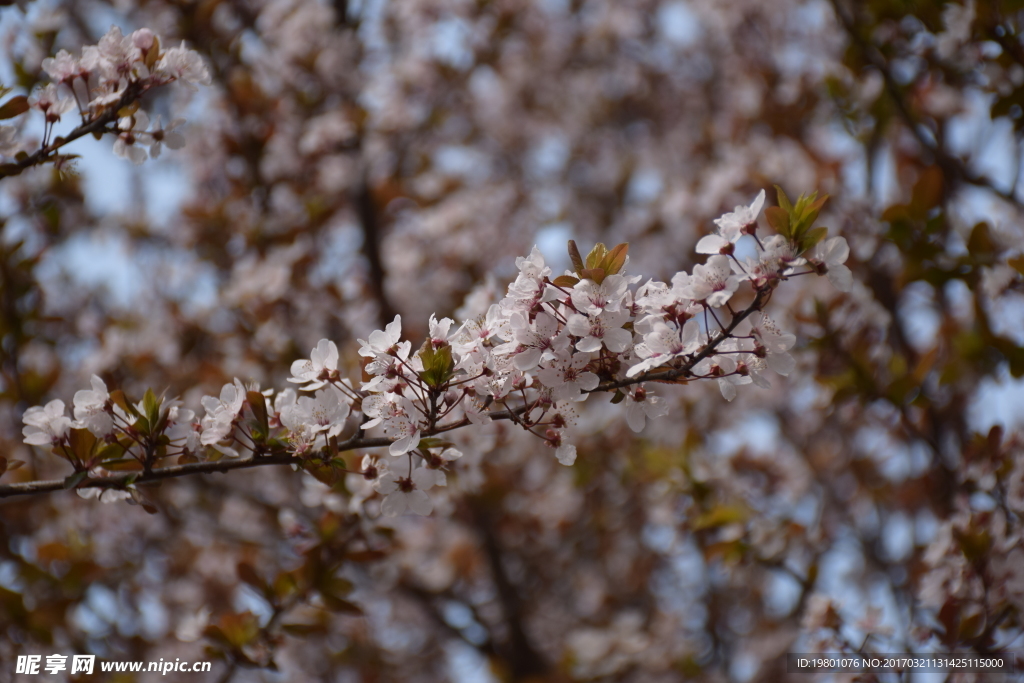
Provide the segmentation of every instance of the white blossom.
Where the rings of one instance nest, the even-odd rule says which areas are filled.
[[[382,475],[374,484],[377,492],[386,495],[381,505],[381,511],[384,516],[395,517],[409,512],[423,516],[431,514],[433,503],[425,491],[435,486],[446,486],[446,477],[442,471],[419,468],[412,472],[411,477],[402,478],[394,471],[389,471]]]
[[[555,401],[568,400],[576,401],[585,400],[589,394],[583,393],[591,391],[599,385],[599,379],[597,375],[585,369],[590,361],[590,355],[585,353],[570,354],[566,351],[560,354],[537,372],[537,378],[544,384],[552,389],[552,397]]]
[[[728,257],[721,255],[710,256],[706,264],[694,266],[694,271],[687,285],[683,290],[684,295],[696,301],[704,301],[710,306],[717,308],[727,303],[738,287],[741,278],[731,272],[730,262]]]
[[[107,408],[110,397],[105,383],[97,376],[93,375],[91,379],[92,390],[81,390],[75,393],[73,401],[75,421],[98,437],[106,437],[112,430],[114,425],[111,413]]]
[[[180,118],[174,119],[168,124],[167,128],[163,128],[161,119],[158,115],[152,127],[147,133],[150,139],[149,154],[151,158],[155,159],[159,157],[163,145],[165,145],[170,149],[175,150],[183,148],[186,143],[185,136],[176,130],[179,126],[185,123],[185,119]]]
[[[313,391],[326,385],[330,377],[337,374],[339,354],[336,344],[326,339],[321,339],[316,347],[312,350],[310,359],[293,361],[291,368],[291,376],[287,381],[299,384],[307,384],[303,389],[309,391]]]
[[[60,121],[63,114],[71,110],[74,106],[74,101],[71,96],[58,89],[56,84],[51,83],[35,90],[28,100],[29,104],[43,113],[48,123],[52,123]]]
[[[298,398],[296,402],[283,408],[280,415],[281,423],[292,431],[299,432],[308,427],[314,433],[322,433],[327,437],[339,436],[350,412],[350,407],[341,390],[334,386],[328,386],[317,391],[313,397],[303,396]]]
[[[578,312],[597,315],[605,311],[618,311],[627,291],[628,279],[618,274],[606,276],[601,284],[585,279],[576,284],[571,293],[572,302]]]
[[[174,47],[166,50],[154,69],[155,77],[181,81],[193,89],[196,84],[203,85],[209,85],[211,81],[210,75],[202,59],[198,53],[185,47],[184,40],[180,47]]]
[[[636,386],[626,395],[626,414],[627,424],[634,433],[642,431],[648,419],[654,419],[666,415],[669,409],[668,405],[665,401],[642,386]]]
[[[704,254],[719,254],[724,249],[728,249],[737,242],[743,234],[753,234],[757,219],[765,200],[765,192],[763,188],[752,203],[748,206],[737,205],[733,212],[725,214],[714,222],[718,228],[717,233],[704,236],[698,242],[696,246],[697,253]]]
[[[200,440],[202,445],[214,445],[228,436],[231,432],[234,422],[239,415],[246,399],[246,389],[236,377],[232,383],[226,384],[222,387],[219,397],[205,396],[200,400],[207,413],[201,421],[202,432]],[[233,450],[224,454],[237,455]]]
[[[58,398],[47,403],[45,407],[31,407],[25,413],[22,421],[26,424],[23,429],[24,443],[31,445],[56,445],[67,436],[73,422],[65,414],[65,404]]]
[[[832,285],[837,289],[844,292],[848,292],[852,289],[853,283],[852,273],[845,263],[849,255],[849,247],[845,237],[837,236],[828,239],[816,246],[810,260],[820,274],[824,274]]]
[[[625,350],[632,341],[632,332],[621,327],[628,321],[630,314],[625,311],[603,313],[599,315],[589,317],[579,314],[570,315],[567,322],[567,327],[570,333],[581,338],[576,344],[577,350],[584,352],[597,352],[603,347],[614,353],[619,353]]]

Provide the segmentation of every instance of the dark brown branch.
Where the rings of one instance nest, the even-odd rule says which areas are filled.
[[[150,471],[131,471],[103,477],[84,478],[75,488],[123,488],[131,484],[143,484],[197,474],[219,473],[268,465],[299,465],[305,463],[306,459],[285,453],[248,458],[195,463],[158,468]],[[772,290],[763,289],[758,291],[753,301],[747,308],[735,315],[728,326],[698,353],[690,357],[683,365],[641,374],[636,377],[605,383],[586,393],[605,392],[650,381],[669,381],[688,376],[694,366],[714,353],[719,344],[727,338],[743,320],[762,308]],[[59,491],[65,488],[65,480],[48,480],[0,485],[0,498]],[[338,451],[343,452],[364,448],[388,447],[394,440],[386,438],[370,438],[357,436],[338,444]],[[488,413],[491,420],[513,419],[530,409],[529,404]],[[423,436],[430,436],[469,426],[468,417],[453,423],[439,425],[423,432]]]
[[[17,161],[0,165],[0,179],[21,174],[25,170],[31,167],[45,163],[54,159],[58,150],[62,147],[82,137],[95,133],[103,133],[112,132],[106,127],[117,120],[119,110],[140,98],[147,89],[139,83],[135,82],[129,84],[118,102],[108,108],[98,117],[79,126],[66,136],[57,137],[52,143]]]
[[[732,334],[741,322],[757,311],[761,310],[769,297],[771,290],[767,289],[758,290],[754,300],[748,307],[734,316],[730,322],[715,339],[711,340],[700,352],[692,356],[681,366],[644,373],[633,378],[602,383],[591,392],[608,391],[651,381],[670,381],[687,377],[698,363],[712,355],[720,344]]]
[[[549,673],[550,665],[532,643],[524,627],[523,620],[523,603],[505,568],[500,545],[492,516],[484,501],[470,501],[470,513],[472,521],[480,538],[497,591],[508,633],[508,643],[501,649],[508,651],[503,658],[509,665],[510,681],[521,681],[534,680]]]
[[[386,293],[386,274],[381,253],[382,230],[370,183],[368,171],[364,168],[360,182],[356,190],[355,202],[363,237],[362,250],[369,268],[369,283],[372,294],[378,305],[378,322],[380,327],[384,327],[394,319],[396,313]]]

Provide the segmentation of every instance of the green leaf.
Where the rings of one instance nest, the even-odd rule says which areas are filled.
[[[421,353],[421,359],[423,363],[424,369],[420,376],[427,385],[435,388],[441,386],[451,379],[454,373],[454,364],[451,347],[446,345],[434,351],[429,344]]]
[[[64,480],[63,487],[66,490],[70,490],[76,488],[84,480],[88,477],[88,471],[82,470],[75,473],[69,476]]]
[[[274,596],[280,601],[294,594],[298,589],[298,581],[293,572],[282,572],[275,578],[272,588]]]
[[[586,261],[586,269],[593,269],[598,267],[608,253],[607,247],[602,243],[597,243],[587,256]]]
[[[738,505],[720,504],[699,516],[693,523],[692,528],[698,530],[722,526],[729,524],[744,522],[748,519],[749,515],[746,509]]]
[[[828,233],[828,227],[818,227],[807,231],[800,240],[800,254],[812,248],[826,237]]]
[[[421,449],[444,448],[453,446],[453,442],[448,440],[436,437],[424,437],[419,442],[417,448]]]
[[[246,396],[251,410],[260,428],[260,431],[265,435],[269,434],[269,419],[267,411],[265,398],[259,391],[249,391]]]
[[[781,187],[775,184],[775,188],[777,192],[777,202],[779,207],[788,214],[792,213],[793,207],[785,193]]]
[[[144,414],[148,422],[153,428],[154,432],[158,431],[160,420],[160,414],[161,400],[155,396],[151,389],[147,389],[142,400],[142,406]]]
[[[12,98],[5,103],[0,108],[0,119],[9,119],[24,113],[28,111],[29,107],[26,96],[20,95]]]
[[[225,643],[233,648],[240,648],[255,640],[259,634],[259,626],[258,619],[251,612],[247,611],[240,614],[226,614],[221,617],[218,624],[208,626],[203,634],[217,642]]]

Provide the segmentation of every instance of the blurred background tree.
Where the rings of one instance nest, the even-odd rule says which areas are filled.
[[[785,679],[785,652],[963,650],[981,653],[1020,647],[1024,601],[1022,394],[1024,315],[1020,172],[1024,121],[1024,5],[1014,0],[946,1],[542,0],[363,2],[300,0],[38,0],[0,9],[4,82],[26,93],[42,78],[41,59],[94,42],[112,25],[149,29],[203,53],[215,83],[194,95],[175,89],[145,103],[167,120],[185,111],[187,147],[137,167],[108,153],[109,142],[78,141],[79,171],[37,169],[0,182],[0,455],[28,463],[4,475],[3,483],[67,476],[66,465],[21,443],[24,409],[86,386],[92,372],[135,395],[152,386],[193,404],[233,377],[281,387],[289,366],[325,336],[338,342],[346,368],[358,373],[355,341],[401,313],[410,339],[425,334],[427,314],[455,315],[467,297],[500,297],[516,256],[536,243],[563,268],[565,241],[630,243],[631,271],[663,278],[694,264],[693,247],[718,215],[776,182],[792,195],[817,190],[833,195],[822,221],[850,241],[856,286],[845,295],[814,279],[780,290],[769,313],[798,336],[797,371],[770,390],[749,390],[727,407],[714,384],[665,387],[673,411],[637,437],[606,398],[593,397],[580,412],[577,464],[566,469],[507,423],[454,436],[465,456],[430,518],[382,520],[355,476],[332,487],[280,467],[176,480],[149,491],[158,513],[61,494],[0,500],[0,662],[28,653],[83,652],[121,660],[219,659],[211,680],[434,681],[771,681]]]

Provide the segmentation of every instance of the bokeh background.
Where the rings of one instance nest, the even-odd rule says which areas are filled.
[[[359,376],[356,341],[401,313],[407,338],[419,340],[431,312],[458,318],[465,302],[500,298],[520,256],[537,243],[557,269],[568,265],[564,243],[630,242],[630,272],[664,279],[699,262],[692,248],[720,214],[778,183],[791,196],[815,190],[832,195],[820,222],[850,241],[855,287],[843,295],[821,278],[800,278],[779,289],[768,312],[798,337],[795,373],[726,404],[714,383],[659,387],[673,410],[635,436],[606,397],[592,397],[579,409],[577,464],[569,469],[506,423],[465,431],[454,437],[464,454],[429,518],[378,519],[379,503],[354,476],[332,487],[277,467],[172,481],[147,492],[159,511],[79,499],[72,492],[0,500],[0,679],[7,679],[17,654],[88,653],[115,660],[216,659],[210,681],[785,681],[787,652],[989,652],[1021,649],[1024,601],[1024,389],[1024,229],[1019,181],[1024,123],[1024,4],[1016,0],[665,0],[366,0],[18,0],[0,8],[0,81],[25,94],[45,79],[41,59],[95,42],[112,26],[153,29],[169,46],[183,40],[204,55],[214,83],[197,91],[166,87],[143,103],[150,114],[186,118],[187,147],[137,167],[111,154],[111,139],[77,141],[75,169],[42,169],[0,181],[0,456],[27,462],[1,483],[64,477],[67,463],[20,443],[23,410],[86,387],[93,372],[138,399],[148,386],[194,406],[233,377],[281,388],[290,366],[325,336],[337,342],[350,375]],[[30,113],[17,122],[28,147],[43,129]]]

